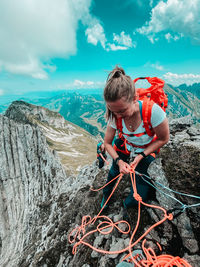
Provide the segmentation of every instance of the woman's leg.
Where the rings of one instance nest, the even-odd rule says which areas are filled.
[[[148,198],[149,193],[152,189],[152,187],[142,179],[142,177],[136,174],[135,175],[136,179],[136,183],[137,193],[141,196],[143,201],[146,201]],[[150,164],[155,158],[152,156],[150,155],[145,158],[142,159],[137,166],[135,170],[140,173],[143,174],[148,175],[148,173],[147,171]],[[125,199],[124,203],[126,208],[132,207],[137,205],[138,203],[133,196],[133,189],[131,185],[131,191],[127,198]]]

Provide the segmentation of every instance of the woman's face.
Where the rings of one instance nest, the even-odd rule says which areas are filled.
[[[111,102],[106,102],[108,109],[118,118],[122,117],[123,118],[132,116],[135,111],[135,104],[136,102],[134,100],[130,102],[129,102],[124,98],[126,97],[122,97],[121,99]]]

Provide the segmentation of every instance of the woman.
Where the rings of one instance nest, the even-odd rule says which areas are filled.
[[[124,174],[128,174],[133,167],[138,172],[147,175],[147,170],[150,164],[154,159],[153,153],[159,150],[162,146],[168,142],[169,138],[169,127],[165,112],[155,103],[152,108],[151,121],[154,133],[157,137],[156,141],[151,141],[155,138],[147,135],[143,126],[142,115],[141,108],[142,110],[142,101],[137,101],[136,97],[134,84],[130,77],[126,75],[124,69],[117,67],[114,68],[108,76],[107,82],[104,91],[104,98],[106,102],[108,123],[107,126],[104,143],[106,151],[110,154],[113,159],[113,163],[108,176],[107,183],[120,173]],[[136,181],[138,194],[142,197],[143,201],[147,200],[150,187],[139,175],[136,175]],[[101,206],[102,207],[112,191],[115,182],[113,182],[104,188]],[[133,190],[131,187],[131,192],[124,202],[125,209],[131,207],[137,204],[137,202],[133,196]],[[117,128],[117,122],[121,117],[122,121],[122,129],[123,137],[115,140],[114,147],[112,144]],[[130,155],[130,153],[133,149],[137,155],[131,163],[128,163]],[[138,146],[135,149],[134,145]]]

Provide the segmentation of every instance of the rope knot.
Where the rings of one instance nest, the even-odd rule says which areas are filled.
[[[134,193],[133,195],[135,199],[139,202],[143,201],[142,200],[142,198],[138,193]]]
[[[167,217],[168,220],[173,220],[173,214],[171,213],[169,213]]]
[[[83,216],[81,225],[74,228],[70,233],[68,239],[71,244],[75,242],[78,238],[79,241],[84,234],[85,234],[86,230],[85,231],[86,226],[87,226],[91,223],[92,219],[91,221],[91,216],[86,215],[88,216]]]
[[[133,173],[131,174],[135,173],[135,167],[132,167],[131,165],[130,173]]]

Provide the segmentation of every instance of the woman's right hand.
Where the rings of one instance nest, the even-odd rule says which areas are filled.
[[[118,162],[119,169],[120,173],[125,174],[129,174],[131,168],[129,164],[120,159]]]

